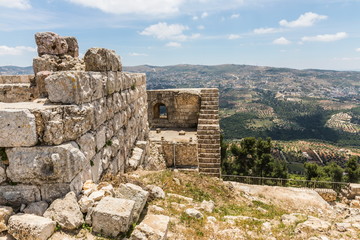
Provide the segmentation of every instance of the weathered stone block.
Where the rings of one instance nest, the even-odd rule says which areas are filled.
[[[35,121],[35,115],[31,114],[29,110],[23,109],[0,109],[0,147],[10,147],[31,146],[35,145],[37,142],[36,128]]]
[[[51,102],[60,103],[68,103],[66,104],[74,103],[78,103],[77,88],[78,88],[77,83],[77,77],[78,77],[76,72],[58,72],[51,75],[45,79],[45,87],[48,94],[48,97]]]
[[[98,204],[94,209],[91,215],[93,231],[98,233],[102,233],[106,235],[116,237],[119,233],[128,231],[129,228],[133,221],[133,214],[134,210],[135,202],[131,200],[122,199],[110,197],[104,197]]]
[[[95,156],[96,152],[96,144],[94,135],[91,133],[86,133],[77,140],[78,145],[79,145],[81,150],[84,154],[87,160],[89,161]]]
[[[49,206],[47,202],[43,201],[38,202],[30,203],[23,211],[24,213],[37,215],[39,216],[43,216],[44,213],[48,207]]]
[[[64,38],[68,46],[68,51],[65,53],[75,58],[79,57],[79,48],[77,40],[75,37],[63,37],[63,40]]]
[[[11,207],[5,206],[0,206],[0,233],[7,230],[8,229],[7,227],[8,221],[10,217],[13,213],[13,209]]]
[[[165,240],[167,237],[167,233],[170,221],[170,217],[163,215],[159,215],[147,214],[144,219],[134,230],[130,238],[130,240],[146,240],[150,239]]]
[[[61,37],[57,34],[52,32],[39,32],[35,34],[35,39],[37,46],[38,55],[41,56],[45,54],[60,55],[67,53],[68,49],[68,45],[66,39],[65,39]]]
[[[18,214],[10,217],[9,222],[9,228],[8,232],[14,237],[19,240],[47,240],[53,233],[55,229],[56,223],[53,221],[47,218],[30,214]]]
[[[17,148],[7,149],[6,152],[9,159],[9,166],[7,169],[7,176],[14,182],[19,182],[36,184],[40,184],[52,182],[55,183],[59,182],[68,183],[82,170],[84,165],[86,165],[86,159],[83,153],[79,149],[75,142],[72,142],[56,146],[43,146],[28,148]]]
[[[85,54],[84,58],[85,64],[85,70],[88,71],[96,71],[100,72],[109,71],[122,71],[122,67],[120,58],[115,52],[115,51],[103,48],[90,48]]]
[[[7,185],[9,186],[0,186],[0,205],[4,205],[19,206],[22,204],[25,204],[41,200],[41,197],[39,188],[35,186],[23,185],[17,185],[11,186]]]
[[[7,177],[6,174],[5,165],[1,164],[1,163],[0,161],[0,184],[5,181]],[[0,159],[1,162],[3,160]]]
[[[123,198],[135,201],[134,211],[133,222],[137,222],[142,211],[146,203],[147,199],[149,195],[149,192],[144,190],[140,187],[136,185],[129,183],[125,184],[121,184],[119,188],[115,190],[115,196],[119,198]]]
[[[100,99],[94,102],[94,107],[95,123],[95,127],[93,128],[96,128],[105,122],[107,118],[106,111],[106,102],[103,97]]]
[[[56,222],[63,228],[67,230],[72,230],[77,228],[82,225],[83,221],[83,215],[77,202],[76,196],[74,192],[70,192],[62,199],[56,199],[45,212],[43,216],[51,219]]]
[[[70,190],[70,184],[68,183],[54,183],[50,184],[42,184],[40,187],[41,196],[41,200],[51,202],[58,198],[60,198],[66,195]]]

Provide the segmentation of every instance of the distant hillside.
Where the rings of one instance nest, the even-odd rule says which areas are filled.
[[[20,75],[33,74],[33,70],[32,66],[25,67],[9,66],[0,66],[0,75]]]

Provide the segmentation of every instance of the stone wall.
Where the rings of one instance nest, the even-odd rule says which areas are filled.
[[[198,117],[200,106],[200,89],[167,89],[165,90],[147,90],[148,98],[148,111],[149,125],[154,128],[158,127],[181,128],[196,128],[198,121]],[[165,106],[167,114],[167,116],[161,114],[159,110],[160,106]]]
[[[148,134],[146,80],[145,74],[127,73],[122,72],[119,57],[112,51],[104,49],[90,49],[86,55],[89,61],[85,61],[88,71],[52,71],[43,66],[45,71],[37,72],[35,78],[33,91],[48,98],[37,99],[33,101],[12,103],[0,102],[0,205],[7,205],[18,206],[40,200],[51,201],[68,193],[70,190],[79,193],[84,181],[91,179],[97,183],[102,175],[109,172],[114,174],[135,169],[144,161],[148,147]],[[42,56],[36,59],[48,58],[42,49]],[[12,80],[4,77],[2,82]]]
[[[14,102],[18,102],[29,101],[34,99],[34,96],[32,92],[30,87],[31,85],[31,81],[34,77],[34,75],[13,75],[15,76],[7,75],[0,75],[0,102],[5,102],[9,103]]]
[[[189,167],[198,166],[197,151],[198,151],[197,147],[197,143],[172,142],[161,142],[162,150],[164,158],[166,162],[166,166],[169,167]]]

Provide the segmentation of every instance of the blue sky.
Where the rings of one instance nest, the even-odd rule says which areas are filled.
[[[225,63],[295,68],[299,69],[312,68],[342,70],[360,70],[360,0],[153,0],[0,0],[0,66],[7,65],[28,66],[32,64],[32,58],[37,55],[34,34],[43,31],[52,31],[64,36],[74,36],[78,39],[81,55],[90,47],[103,47],[115,50],[121,56],[123,64],[127,66],[147,64],[154,65],[194,64],[212,65]]]

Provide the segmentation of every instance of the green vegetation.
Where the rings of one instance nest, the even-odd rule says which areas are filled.
[[[223,160],[223,173],[227,175],[257,176],[266,177],[287,178],[287,172],[286,163],[282,161],[277,160],[273,157],[271,153],[272,147],[272,143],[270,138],[264,140],[260,138],[258,139],[251,137],[242,139],[239,145],[235,143],[230,145],[230,150],[231,156]]]

